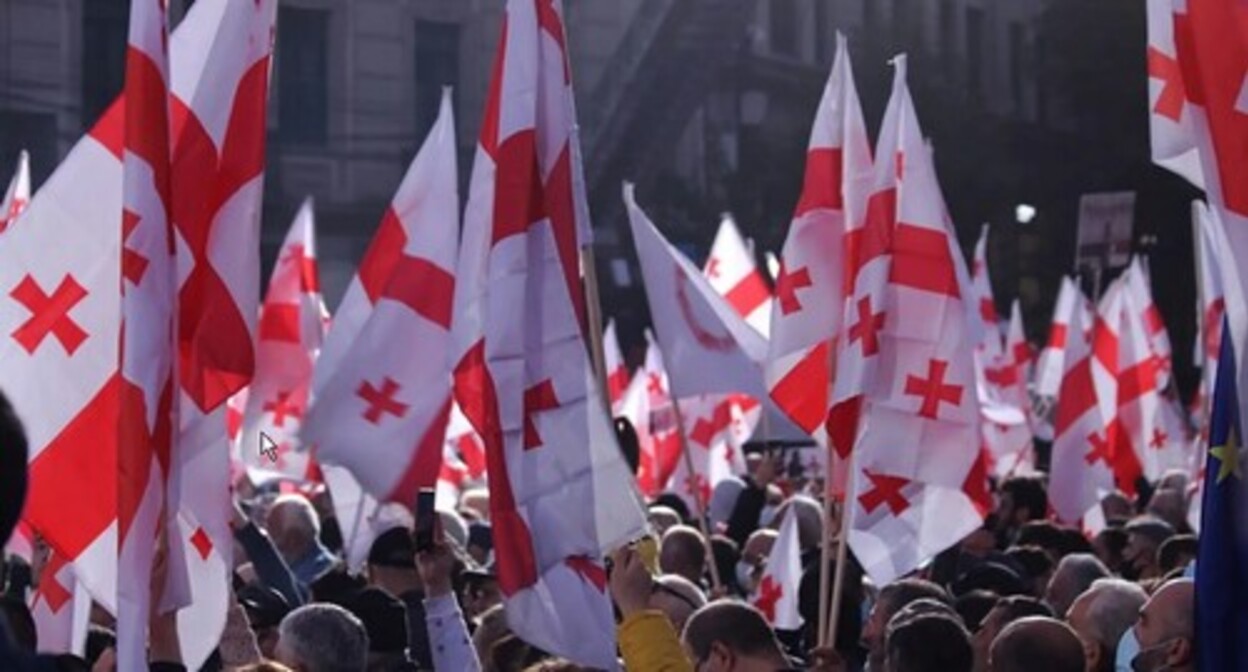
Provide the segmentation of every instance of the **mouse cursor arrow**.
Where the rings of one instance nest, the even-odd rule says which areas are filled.
[[[259,438],[259,452],[261,456],[266,457],[272,462],[276,463],[278,455],[276,443],[266,434],[260,431]]]

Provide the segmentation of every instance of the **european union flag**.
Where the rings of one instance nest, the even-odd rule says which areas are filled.
[[[1229,326],[1224,326],[1212,405],[1209,448],[1205,470],[1201,528],[1196,575],[1196,628],[1198,669],[1213,672],[1248,672],[1248,486],[1245,482],[1245,453],[1241,443],[1236,367]]]

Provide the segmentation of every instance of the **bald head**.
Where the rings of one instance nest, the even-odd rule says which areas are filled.
[[[990,669],[994,672],[1083,672],[1085,664],[1084,654],[1080,641],[1074,631],[1063,622],[1043,617],[1028,617],[1016,621],[1005,628],[992,644],[990,655]]]
[[[659,564],[664,573],[680,575],[692,582],[699,583],[706,568],[707,552],[705,541],[701,533],[691,526],[678,525],[667,530],[662,537]]]
[[[655,578],[655,588],[649,600],[649,607],[663,612],[672,623],[676,632],[682,632],[685,624],[694,612],[707,604],[706,594],[696,585],[682,576],[669,574]]]
[[[1063,616],[1077,597],[1088,589],[1096,579],[1109,578],[1110,572],[1095,555],[1084,553],[1075,553],[1062,558],[1049,582],[1045,592],[1045,600],[1052,607],[1055,615]]]
[[[1122,579],[1112,578],[1098,580],[1073,602],[1067,615],[1067,621],[1083,643],[1088,672],[1112,672],[1117,645],[1122,636],[1138,619],[1139,610],[1147,600],[1147,595],[1139,585]]]
[[[1151,597],[1140,611],[1139,620],[1135,626],[1135,632],[1144,658],[1143,669],[1157,669],[1163,667],[1173,670],[1183,670],[1194,669],[1194,582],[1189,579],[1178,579],[1166,583]]]
[[[823,513],[822,508],[816,500],[804,495],[795,495],[781,505],[771,523],[772,528],[778,529],[786,514],[791,511],[797,515],[798,536],[800,545],[803,552],[819,546],[822,540]]]

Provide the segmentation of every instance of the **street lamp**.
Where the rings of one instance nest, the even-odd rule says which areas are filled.
[[[1022,203],[1015,206],[1015,217],[1017,222],[1022,225],[1028,224],[1033,221],[1037,214],[1036,208],[1030,204]]]

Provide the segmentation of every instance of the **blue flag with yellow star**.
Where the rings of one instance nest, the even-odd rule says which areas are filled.
[[[1248,486],[1244,482],[1246,471],[1240,431],[1236,365],[1229,327],[1224,325],[1211,412],[1209,448],[1205,470],[1199,548],[1196,573],[1196,628],[1198,669],[1213,672],[1248,672]]]

